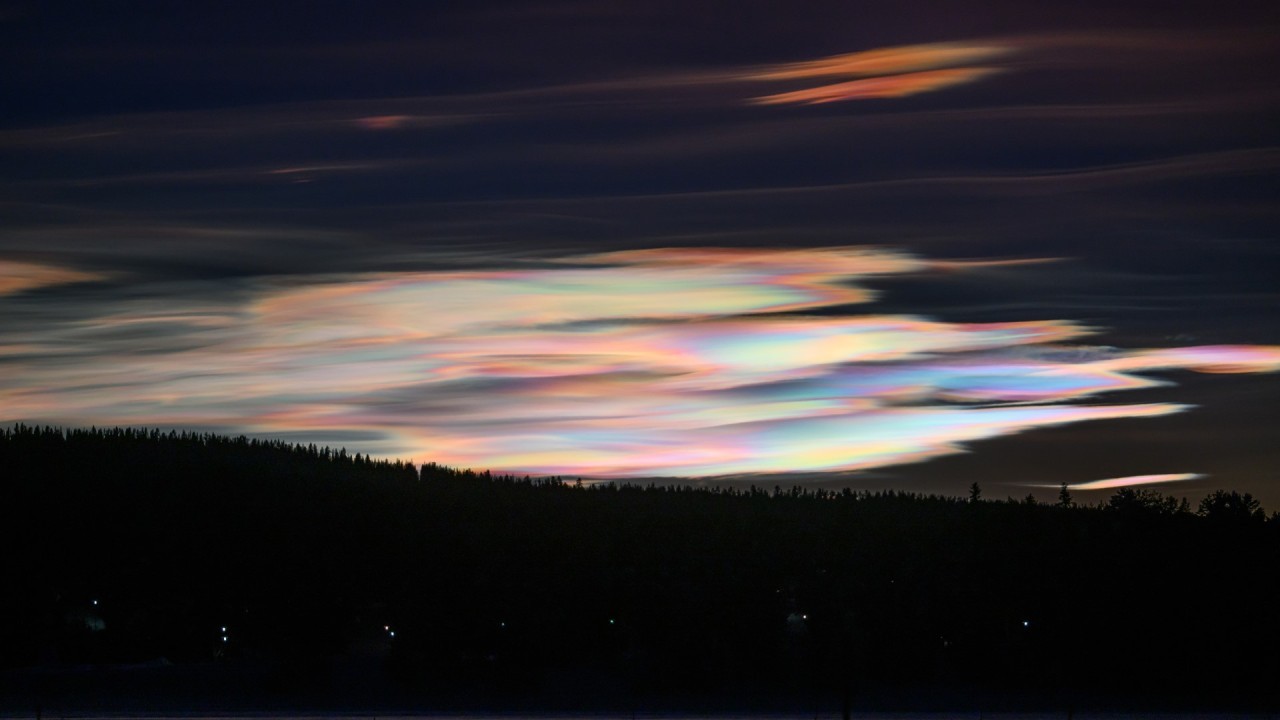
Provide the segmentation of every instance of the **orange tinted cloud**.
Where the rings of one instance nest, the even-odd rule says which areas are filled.
[[[398,129],[404,126],[414,119],[410,115],[387,115],[369,116],[358,118],[354,121],[358,126],[368,130],[387,130]]]
[[[783,80],[830,76],[866,76],[899,74],[986,61],[1012,52],[1014,48],[997,45],[969,45],[961,43],[935,43],[892,47],[832,56],[811,61],[784,64],[747,76],[754,80]]]
[[[744,76],[745,80],[774,82],[821,78],[848,77],[846,81],[756,97],[750,101],[755,104],[816,104],[851,100],[905,97],[977,81],[998,72],[998,68],[973,63],[986,63],[1013,52],[1013,46],[989,44],[939,43],[884,48],[770,67]]]
[[[104,279],[105,276],[73,270],[55,266],[36,263],[0,260],[0,297],[43,287]]]
[[[996,68],[982,67],[964,67],[861,79],[754,98],[752,102],[756,104],[817,104],[850,100],[904,97],[972,82],[998,72]]]

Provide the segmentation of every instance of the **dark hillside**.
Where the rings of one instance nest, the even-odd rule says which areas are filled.
[[[619,486],[531,480],[391,462],[274,442],[138,430],[67,430],[19,427],[0,432],[0,573],[0,663],[11,678],[78,666],[110,670],[163,658],[174,667],[264,668],[240,686],[274,698],[308,697],[356,665],[412,702],[573,703],[643,703],[649,698],[839,697],[848,690],[855,705],[954,705],[1007,697],[1012,704],[1275,707],[1274,678],[1280,675],[1280,523],[1231,493],[1208,498],[1198,513],[1156,493],[1120,491],[1106,507],[1088,508],[905,495]]]

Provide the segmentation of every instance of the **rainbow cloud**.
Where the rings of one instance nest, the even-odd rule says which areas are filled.
[[[908,315],[805,313],[874,302],[875,294],[857,283],[861,279],[947,268],[899,253],[865,248],[800,249],[655,249],[574,257],[533,269],[474,272],[406,272],[260,281],[243,300],[223,304],[147,301],[144,295],[85,320],[41,327],[1,354],[16,380],[0,387],[5,420],[214,427],[300,438],[350,437],[352,450],[512,472],[612,478],[858,470],[919,461],[963,451],[969,442],[1085,420],[1156,417],[1185,410],[1177,404],[1077,404],[1073,401],[1162,384],[1140,373],[1175,368],[1206,372],[1268,372],[1280,369],[1280,347],[1230,346],[1128,351],[1079,345],[1090,329],[1064,320],[994,323],[953,323]]]

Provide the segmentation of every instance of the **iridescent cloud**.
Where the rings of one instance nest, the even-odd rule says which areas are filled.
[[[439,271],[304,277],[259,282],[220,303],[148,300],[146,292],[77,321],[41,326],[0,354],[13,380],[0,385],[2,420],[213,427],[292,437],[377,437],[354,445],[353,450],[513,472],[611,478],[857,470],[918,461],[963,451],[967,442],[1088,420],[1155,417],[1187,409],[1172,403],[1073,404],[1102,394],[1163,384],[1138,373],[1176,368],[1210,372],[1262,372],[1280,369],[1280,347],[1230,346],[1127,351],[1079,344],[1092,330],[1065,320],[957,324],[918,316],[847,312],[876,298],[858,280],[887,275],[966,271],[967,265],[928,262],[889,250],[846,248],[792,250],[684,248],[618,252],[568,258],[531,268],[476,272]],[[811,314],[839,306],[841,314]]]
[[[1127,356],[1110,359],[1093,363],[1099,369],[1134,372],[1174,369],[1191,369],[1207,373],[1233,373],[1272,372],[1280,370],[1280,349],[1273,347],[1243,346],[1201,346],[1197,347],[1160,349],[1135,352]]]

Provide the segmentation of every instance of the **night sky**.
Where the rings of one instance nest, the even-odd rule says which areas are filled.
[[[1269,3],[987,3],[551,0],[444,2],[0,2],[0,422],[193,429],[347,447],[352,452],[527,474],[914,490],[959,495],[977,480],[989,496],[1053,498],[1064,481],[1087,503],[1133,482],[1194,501],[1216,487],[1247,491],[1280,510],[1280,84],[1280,6]]]

